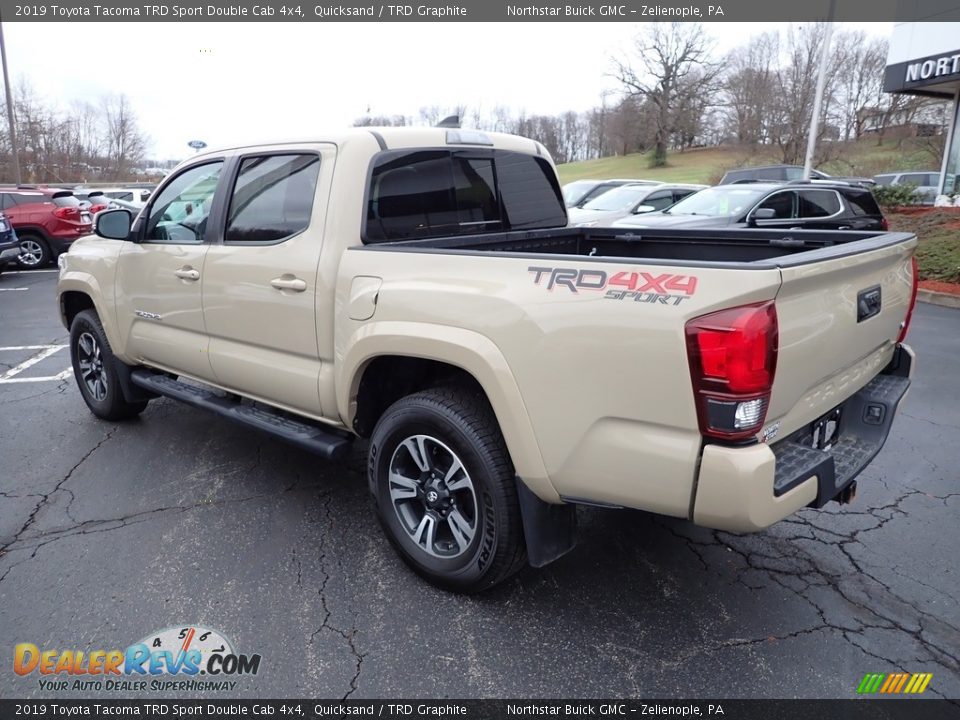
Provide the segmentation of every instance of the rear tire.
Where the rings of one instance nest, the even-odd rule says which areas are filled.
[[[91,309],[78,313],[71,324],[70,339],[70,352],[75,377],[84,400],[93,414],[102,419],[112,421],[128,419],[141,413],[147,407],[147,401],[129,402],[124,397],[115,367],[118,361],[113,354],[96,312]]]
[[[41,237],[32,233],[27,233],[19,236],[20,246],[20,255],[17,261],[20,267],[26,269],[42,268],[51,262],[52,256],[49,246],[45,240]]]
[[[370,443],[368,470],[378,516],[388,538],[403,560],[417,573],[437,586],[467,593],[483,591],[509,578],[526,564],[526,553],[513,467],[493,412],[483,394],[462,387],[430,389],[401,399],[388,408],[375,427]]]

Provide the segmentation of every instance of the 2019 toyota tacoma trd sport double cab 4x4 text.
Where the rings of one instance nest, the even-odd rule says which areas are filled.
[[[151,398],[165,395],[274,434],[324,457],[338,457],[354,437],[369,438],[368,483],[386,535],[406,562],[433,582],[465,592],[491,587],[529,562],[539,567],[567,552],[576,540],[576,504],[639,508],[738,533],[760,530],[802,508],[851,499],[855,477],[879,451],[910,381],[914,354],[903,342],[915,297],[914,235],[881,232],[739,229],[619,231],[600,228],[570,228],[552,161],[541,145],[525,138],[453,129],[353,129],[312,141],[233,148],[194,156],[169,175],[134,221],[125,209],[101,213],[93,236],[80,239],[60,260],[59,301],[80,392],[95,416],[115,421],[141,412]]]

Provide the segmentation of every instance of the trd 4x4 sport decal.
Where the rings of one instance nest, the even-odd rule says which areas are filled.
[[[556,288],[563,288],[577,295],[581,291],[605,291],[604,298],[615,300],[631,300],[637,302],[672,305],[677,305],[696,293],[697,276],[652,273],[633,271],[619,271],[612,274],[602,270],[530,266],[527,271],[532,273],[535,285],[545,285],[547,290],[552,292]]]

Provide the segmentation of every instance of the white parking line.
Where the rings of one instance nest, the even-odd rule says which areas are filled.
[[[15,271],[7,271],[2,274],[7,275],[19,275],[21,274],[30,275],[38,273],[58,273],[60,269],[45,269],[43,270]]]
[[[30,382],[59,381],[69,376],[72,369],[68,368],[53,376],[21,378],[16,376],[38,363],[53,355],[68,346],[64,344],[59,345],[45,345],[0,347],[0,352],[5,351],[39,350],[36,354],[0,375],[0,384],[6,384]]]
[[[16,288],[0,288],[0,292],[13,291],[26,291],[30,289],[27,287],[18,287]]]

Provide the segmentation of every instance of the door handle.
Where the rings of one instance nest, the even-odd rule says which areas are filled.
[[[847,230],[852,229],[851,226],[847,225],[843,225],[836,228],[839,230]]]
[[[181,279],[193,281],[199,280],[200,274],[198,271],[189,267],[184,267],[174,271],[176,276]]]
[[[288,290],[296,292],[302,292],[306,290],[307,286],[306,282],[291,275],[286,274],[280,277],[275,278],[270,281],[271,286],[279,290]]]

